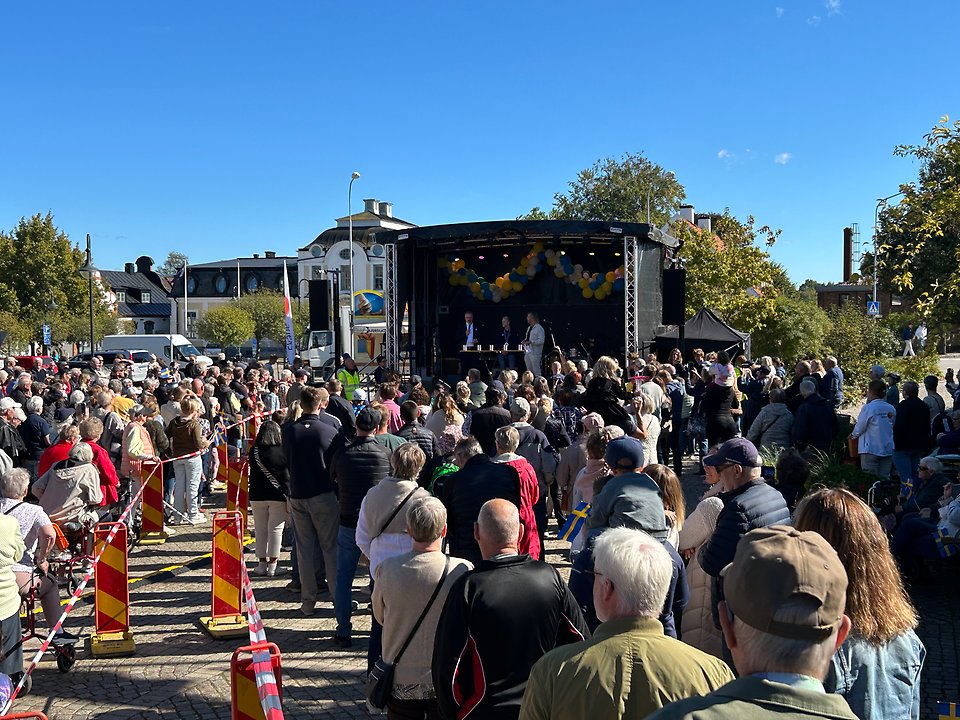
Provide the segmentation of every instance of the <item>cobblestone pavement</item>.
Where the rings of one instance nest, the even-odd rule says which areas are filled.
[[[177,534],[163,546],[135,549],[131,556],[131,618],[137,649],[133,658],[95,659],[80,645],[75,666],[68,674],[58,672],[53,656],[46,656],[35,672],[32,693],[15,704],[15,711],[41,710],[51,718],[114,720],[172,718],[226,718],[230,716],[229,656],[246,640],[212,640],[200,629],[197,618],[210,612],[210,526],[194,528],[177,527]],[[319,603],[317,616],[305,618],[299,614],[299,598],[282,587],[289,581],[289,564],[282,564],[286,574],[271,578],[254,578],[255,595],[265,622],[267,639],[281,647],[285,715],[291,718],[360,718],[368,716],[362,697],[366,639],[370,626],[365,592],[367,580],[359,570],[353,596],[363,605],[354,618],[354,647],[338,650],[331,641],[335,624],[330,601]],[[958,580],[956,566],[935,582],[914,588],[913,593],[923,619],[919,631],[929,651],[923,675],[924,718],[936,717],[935,702],[942,699],[960,700],[957,657],[960,646],[956,629],[960,620],[960,604],[952,591]],[[92,632],[93,595],[74,609],[67,628],[86,636]],[[705,487],[701,476],[691,473],[683,476],[688,505],[691,509]],[[565,543],[547,542],[548,560],[558,565],[566,576]],[[39,641],[31,641],[25,649],[27,659],[37,650]]]

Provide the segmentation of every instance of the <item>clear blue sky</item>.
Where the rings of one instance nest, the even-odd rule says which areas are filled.
[[[842,227],[858,221],[864,241],[870,237],[875,201],[915,176],[917,166],[890,153],[896,144],[918,142],[942,114],[960,114],[960,84],[951,74],[949,56],[960,20],[960,4],[947,0],[919,3],[855,0],[694,1],[681,3],[487,2],[235,2],[4,3],[0,9],[0,63],[5,107],[0,116],[0,227],[11,229],[21,216],[49,210],[76,243],[90,232],[97,266],[114,269],[146,252],[161,261],[169,250],[183,250],[195,263],[271,249],[291,253],[346,213],[349,173],[359,170],[353,207],[365,196],[394,201],[397,216],[422,224],[511,218],[550,201],[580,169],[603,157],[636,150],[676,173],[698,211],[729,209],[784,231],[773,253],[796,281],[840,279]]]

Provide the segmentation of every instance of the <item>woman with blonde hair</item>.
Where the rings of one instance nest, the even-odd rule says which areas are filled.
[[[684,523],[686,512],[684,497],[680,482],[676,474],[670,467],[660,464],[647,464],[644,469],[644,473],[654,480],[660,490],[668,527],[667,541],[677,550],[679,544],[679,535]]]
[[[858,718],[920,718],[920,676],[926,650],[914,631],[919,620],[906,592],[882,527],[869,506],[848,489],[823,488],[807,495],[797,507],[794,524],[798,530],[818,532],[833,546],[846,570],[848,578],[845,613],[852,622],[850,634],[835,654],[824,685],[828,691],[842,695]]]
[[[452,425],[462,428],[465,418],[458,408],[455,400],[449,393],[443,392],[436,399],[435,409],[428,416],[424,427],[439,438],[447,427]]]
[[[588,412],[595,412],[602,416],[606,426],[615,425],[624,430],[625,434],[632,435],[636,430],[636,423],[624,407],[627,397],[618,373],[619,367],[616,360],[608,356],[600,356],[593,369],[593,376],[587,385],[585,392],[578,396],[577,401]]]

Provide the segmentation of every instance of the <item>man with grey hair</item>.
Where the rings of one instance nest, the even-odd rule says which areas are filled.
[[[851,621],[844,613],[848,577],[834,549],[818,534],[778,525],[748,532],[739,544],[733,561],[723,572],[724,600],[719,603],[719,616],[724,635],[740,677],[708,695],[678,701],[651,715],[649,720],[743,720],[814,718],[848,720],[856,718],[841,695],[825,692],[823,682],[834,655],[849,633]]]
[[[26,415],[26,420],[19,425],[17,429],[27,449],[26,459],[22,466],[30,472],[32,479],[36,479],[39,460],[43,453],[52,444],[51,435],[55,432],[50,424],[42,415],[44,407],[43,397],[32,395],[25,399],[24,408]]]
[[[541,545],[543,546],[549,517],[546,499],[550,496],[550,485],[555,482],[557,467],[559,463],[559,454],[551,445],[545,434],[528,423],[531,416],[531,406],[526,399],[518,397],[512,401],[510,408],[512,427],[516,428],[519,434],[519,443],[516,453],[528,461],[536,473],[539,489],[539,498],[534,508]],[[558,521],[558,527],[562,527],[565,520],[561,507],[552,508]]]
[[[396,668],[393,685],[399,692],[388,700],[388,712],[399,717],[437,717],[439,713],[432,677],[431,665],[437,625],[449,591],[454,582],[474,566],[468,561],[446,556],[441,548],[446,534],[446,509],[436,497],[428,496],[411,500],[406,515],[407,533],[414,542],[410,551],[384,560],[375,567],[372,610],[376,620],[383,625],[382,658],[388,662],[393,662],[438,585],[437,595]]]
[[[835,356],[829,355],[824,358],[825,375],[820,379],[820,393],[832,406],[836,410],[839,408],[843,401],[844,376],[842,371]]]
[[[795,419],[792,431],[794,445],[802,452],[814,450],[827,454],[830,450],[838,427],[838,423],[833,405],[820,395],[817,382],[811,377],[803,380],[800,384],[800,393],[801,401],[795,412]]]
[[[664,634],[664,628],[658,619],[666,598],[672,575],[672,560],[662,544],[643,531],[621,527],[610,529],[600,536],[594,547],[594,603],[598,617],[602,622],[591,639],[552,650],[533,666],[519,715],[522,720],[545,720],[549,718],[626,717],[641,718],[671,702],[713,691],[735,678],[728,666],[720,660]]]
[[[575,600],[554,566],[518,553],[518,543],[522,532],[517,507],[509,501],[496,499],[483,504],[473,530],[482,553],[482,560],[475,569],[458,579],[451,588],[438,623],[432,666],[434,686],[443,717],[462,718],[476,711],[477,718],[516,718],[531,668],[548,650],[583,639],[590,634]]]

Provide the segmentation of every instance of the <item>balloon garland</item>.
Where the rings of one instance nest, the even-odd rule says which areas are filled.
[[[466,266],[464,261],[453,256],[441,257],[438,261],[439,267],[447,271],[450,286],[464,286],[477,299],[497,303],[504,299],[521,292],[529,281],[546,267],[552,268],[556,277],[580,288],[584,298],[589,299],[603,300],[616,292],[622,292],[624,288],[624,269],[622,265],[616,269],[605,273],[587,273],[581,264],[574,264],[567,255],[543,247],[542,243],[536,243],[515,268],[490,282]]]

